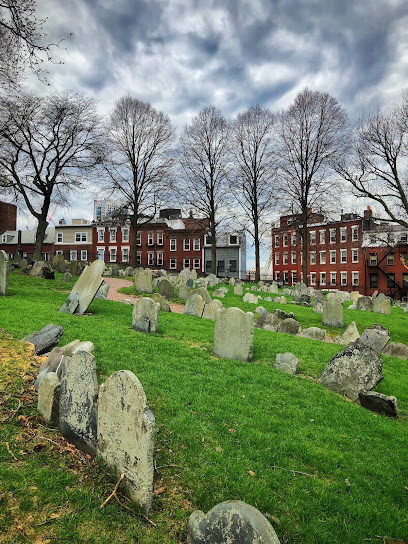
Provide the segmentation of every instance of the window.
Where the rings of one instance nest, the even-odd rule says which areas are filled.
[[[316,231],[310,231],[309,236],[310,244],[316,244]]]
[[[110,242],[116,242],[116,235],[117,231],[116,228],[110,228],[109,230]],[[116,257],[115,258],[116,260]]]
[[[283,282],[284,284],[288,284],[288,273],[286,270],[283,274]]]
[[[110,262],[116,262],[116,252],[117,252],[116,248],[111,248],[109,249],[110,253]]]
[[[288,264],[288,252],[284,252],[283,255],[283,264],[286,265]]]
[[[291,262],[292,264],[296,264],[297,262],[297,258],[296,251],[292,251],[291,256]]]
[[[104,229],[98,229],[98,242],[103,242],[104,240]]]
[[[394,287],[396,283],[395,282],[395,274],[387,274],[387,287],[392,288],[390,287]]]
[[[158,233],[157,231],[157,245],[158,245],[162,246],[163,244],[163,232],[159,231]]]
[[[358,286],[359,284],[359,273],[358,271],[354,271],[353,273],[352,271],[352,285],[354,286]]]
[[[336,229],[330,229],[330,243],[335,243],[336,241]]]
[[[122,262],[129,262],[129,248],[122,248]]]
[[[330,264],[335,264],[336,262],[336,250],[330,250]]]
[[[186,239],[186,237],[183,242],[183,247],[184,251],[189,251],[190,249],[190,239]]]
[[[370,253],[369,256],[369,266],[376,266],[377,264],[377,254],[375,253]]]
[[[86,242],[87,240],[87,233],[85,232],[76,232],[75,235],[75,241],[78,242]]]
[[[123,230],[122,228],[122,241],[124,242],[128,242],[129,240],[129,230],[128,228],[124,228]]]
[[[320,264],[326,264],[326,251],[321,251],[319,252],[320,256]]]
[[[137,252],[136,258],[136,262],[138,266],[141,266],[141,252]]]
[[[292,233],[291,236],[291,244],[292,246],[296,246],[297,242],[297,237],[296,233]]]
[[[186,269],[190,269],[190,259],[186,258],[183,261],[183,267]]]
[[[358,225],[355,225],[351,227],[352,235],[352,241],[358,241]]]
[[[70,253],[70,261],[73,261],[77,260],[77,251],[75,250],[71,250]]]
[[[211,245],[212,241],[211,240],[211,236],[208,234],[206,234],[204,238],[204,244],[207,245]],[[211,266],[210,269],[211,271]]]
[[[330,285],[336,285],[336,272],[330,272]]]
[[[284,247],[288,246],[288,234],[284,234],[283,237],[283,246],[286,246]]]
[[[81,261],[87,261],[87,250],[81,250]]]
[[[170,238],[170,251],[176,251],[176,239],[174,238]]]
[[[230,235],[229,238],[229,244],[232,245],[237,245],[238,243],[238,236],[234,234],[235,235]]]
[[[315,272],[311,272],[310,275],[310,285],[316,285],[316,274]]]
[[[319,232],[320,240],[320,244],[324,244],[325,242],[325,237],[326,231],[324,230],[320,230]]]
[[[296,271],[292,271],[291,273],[292,283],[293,285],[297,283],[297,273]]]
[[[355,249],[355,248],[351,250],[352,252],[352,261],[353,263],[357,263],[358,261],[358,249]]]
[[[342,263],[346,263],[347,261],[347,250],[345,249],[341,249],[340,252],[340,262]]]
[[[279,265],[280,263],[280,255],[279,253],[275,253],[275,265]]]
[[[158,252],[157,255],[157,265],[159,266],[163,266],[163,254],[162,252]]]
[[[170,258],[170,269],[176,269],[177,267],[177,260],[174,258]]]
[[[137,246],[141,246],[141,232],[137,232],[136,237],[136,242]]]
[[[154,264],[154,252],[148,252],[148,266],[153,266]]]
[[[148,240],[147,244],[148,246],[152,246],[154,243],[154,233],[152,232],[148,232]]]
[[[346,242],[347,240],[347,227],[340,227],[340,241],[342,242]]]
[[[23,252],[22,256],[23,258],[27,258],[27,253],[25,252]],[[62,255],[62,252],[61,253]]]
[[[193,241],[193,247],[194,251],[199,251],[200,249],[200,239],[198,238],[194,238]]]
[[[326,272],[321,272],[320,275],[320,285],[326,285]]]
[[[56,255],[63,255],[63,251],[61,250],[57,250],[56,253]]]
[[[43,253],[42,254],[42,260],[47,261],[50,259],[50,254],[47,252]]]
[[[275,281],[278,281],[276,282],[280,281],[280,272],[275,272]],[[408,277],[408,274],[407,275]]]
[[[275,235],[275,247],[279,247],[280,245],[280,239],[279,235]]]
[[[235,260],[230,260],[230,265],[229,263],[230,268],[230,272],[234,272],[233,273],[237,272],[237,261]]]
[[[193,263],[194,269],[200,269],[200,259],[198,258],[194,258]]]
[[[342,286],[347,285],[347,272],[344,271],[340,273],[341,275],[341,284]]]
[[[97,256],[98,260],[104,260],[104,249],[99,248],[98,250],[97,248]]]
[[[310,254],[310,264],[316,264],[316,253],[315,251],[311,251]]]
[[[57,234],[57,241],[58,243],[62,243],[63,241],[63,233],[59,232]]]
[[[370,287],[373,288],[377,288],[378,286],[378,274],[374,273],[376,274],[370,274]]]
[[[217,264],[217,271],[220,272],[224,272],[225,270],[225,261],[223,260],[219,260]]]
[[[395,254],[393,253],[391,253],[387,255],[387,265],[394,265],[395,263],[394,258]]]
[[[206,268],[206,272],[207,274],[211,272],[211,261],[206,261],[205,266]]]
[[[7,235],[4,234],[2,237],[2,243],[7,243]]]

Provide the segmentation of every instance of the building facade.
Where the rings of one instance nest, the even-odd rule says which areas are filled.
[[[86,262],[94,260],[95,256],[93,252],[93,226],[89,221],[82,219],[73,219],[71,224],[67,225],[65,220],[61,218],[55,228],[54,255],[63,255],[65,260],[74,261],[76,260]]]
[[[219,277],[242,279],[246,279],[246,238],[244,233],[239,234],[236,232],[231,233],[227,232],[222,232],[217,235],[216,250],[216,275]],[[205,235],[204,240],[204,253],[205,273],[208,274],[211,272],[212,257],[211,252],[211,239],[209,235]]]

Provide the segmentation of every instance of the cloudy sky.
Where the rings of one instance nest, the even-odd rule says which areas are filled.
[[[44,27],[49,40],[56,41],[72,32],[73,36],[63,43],[64,50],[55,50],[54,58],[65,63],[50,65],[48,79],[52,90],[71,89],[88,92],[97,99],[101,113],[109,113],[118,97],[128,93],[167,113],[177,127],[181,128],[204,106],[214,104],[229,118],[252,105],[258,104],[277,110],[286,107],[305,86],[333,94],[353,118],[371,107],[389,108],[401,98],[401,90],[408,87],[408,4],[406,0],[65,0],[37,0],[39,16],[48,18]],[[93,205],[82,200],[81,215],[91,218]],[[43,94],[50,89],[29,77],[30,86]]]

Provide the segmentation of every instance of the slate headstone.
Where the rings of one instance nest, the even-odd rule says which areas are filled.
[[[383,314],[389,315],[391,312],[391,300],[388,296],[387,298],[383,293],[381,293],[373,299],[373,311],[374,313]]]
[[[170,299],[174,297],[174,288],[171,282],[167,279],[163,279],[159,282],[158,286],[158,290],[159,294],[163,295],[166,299]]]
[[[364,391],[359,393],[359,398],[361,406],[374,412],[391,417],[398,418],[398,414],[399,416],[397,401],[396,397],[392,396],[387,396],[383,394],[377,392],[371,391]]]
[[[380,354],[388,343],[390,339],[390,334],[388,330],[380,324],[374,324],[372,327],[365,329],[359,338],[358,337],[357,343],[367,345],[373,348],[376,352]]]
[[[343,327],[344,323],[343,310],[343,305],[337,297],[329,298],[324,304],[323,309],[323,325],[331,327]]]
[[[35,348],[35,352],[38,356],[48,352],[57,345],[63,333],[63,327],[55,325],[51,323],[44,327],[40,330],[34,332],[22,339],[28,342],[34,344]]]
[[[95,299],[96,298],[103,300],[107,300],[110,287],[109,284],[104,281],[103,281],[95,295]]]
[[[143,297],[136,300],[134,306],[132,316],[132,328],[140,332],[149,333],[156,333],[158,328],[158,324],[160,308],[160,304],[147,297]]]
[[[38,391],[38,405],[37,407],[38,411],[43,417],[46,423],[53,426],[58,426],[59,420],[59,399],[60,381],[56,373],[52,372],[48,372],[41,381]]]
[[[187,287],[191,289],[194,288],[195,282],[195,280],[194,279],[190,277],[191,278],[187,278],[186,285]]]
[[[72,281],[72,276],[69,272],[65,272],[63,277],[63,281],[69,283]]]
[[[357,310],[368,311],[366,312],[371,312],[373,308],[373,302],[371,298],[372,297],[364,296],[360,296],[355,303]]]
[[[389,342],[383,350],[382,353],[385,355],[387,355],[395,357],[402,359],[408,360],[408,347],[407,345],[403,343],[399,343]]]
[[[103,281],[102,275],[105,267],[103,260],[96,260],[89,266],[85,266],[84,270],[73,287],[66,301],[60,309],[60,312],[67,313],[77,313],[81,315],[85,313],[95,296]]]
[[[255,324],[255,327],[258,328],[268,330],[276,331],[281,321],[275,313],[265,313],[260,315]]]
[[[0,250],[0,296],[7,296],[8,292],[8,276],[9,270],[8,266],[9,264],[8,260],[7,255],[4,250]]]
[[[299,334],[301,329],[301,326],[299,322],[292,318],[288,318],[286,319],[285,319],[279,324],[277,328],[277,332],[295,335]]]

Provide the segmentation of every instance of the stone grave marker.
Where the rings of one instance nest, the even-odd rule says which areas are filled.
[[[170,299],[174,297],[174,287],[171,282],[167,279],[163,279],[159,282],[158,286],[158,290],[159,294],[163,295],[166,299]]]
[[[206,288],[204,287],[200,287],[193,291],[192,290],[192,294],[197,294],[201,296],[205,303],[208,303],[212,300]]]
[[[34,344],[36,354],[41,355],[49,351],[57,345],[63,333],[63,327],[54,325],[51,323],[44,327],[40,330],[34,332],[22,339],[25,341]]]
[[[137,268],[134,275],[135,281],[135,288],[137,292],[149,293],[153,293],[152,276],[152,271],[149,269]]]
[[[357,300],[355,304],[357,310],[360,310],[364,311],[371,312],[373,308],[373,300],[368,296],[360,296]]]
[[[65,272],[63,277],[63,281],[69,283],[72,281],[72,276],[69,272]]]
[[[160,310],[163,311],[167,312],[171,312],[171,308],[166,298],[158,293],[153,293],[151,299],[160,304]]]
[[[60,380],[55,372],[49,372],[44,377],[39,384],[38,395],[38,405],[37,407],[38,411],[43,417],[47,424],[54,426],[58,426],[59,420],[59,398]]]
[[[323,325],[333,327],[343,327],[344,323],[343,312],[343,305],[338,298],[334,296],[326,301],[323,306]]]
[[[160,308],[160,303],[156,302],[150,298],[146,297],[141,298],[136,300],[134,304],[132,316],[132,328],[140,332],[149,333],[156,333],[158,328],[158,324]]]
[[[397,400],[395,396],[387,396],[383,394],[377,392],[371,391],[364,391],[359,393],[359,398],[361,406],[374,412],[391,417],[398,418],[399,413],[398,410]]]
[[[224,310],[218,310],[215,317],[214,346],[214,350],[215,354],[221,357],[246,361],[251,361],[252,357],[254,322],[254,317],[252,312],[244,312],[238,308],[232,307]]]
[[[127,370],[123,370],[113,374],[101,385],[98,403],[98,452],[110,471],[117,477],[124,473],[125,488],[129,497],[140,505],[144,513],[148,515],[151,509],[153,493],[155,420],[153,413],[148,406],[145,393],[139,380],[133,373]]]
[[[96,298],[103,300],[107,300],[110,286],[109,285],[109,284],[104,281],[103,281],[95,295],[95,299]]]
[[[177,297],[183,300],[187,300],[190,297],[191,293],[190,288],[185,285],[182,284],[177,287]]]
[[[277,353],[275,362],[274,367],[283,371],[289,374],[294,375],[298,373],[298,369],[300,360],[292,353],[287,352],[285,353]]]
[[[399,343],[389,342],[383,350],[382,354],[393,356],[402,359],[408,360],[408,347],[407,345],[403,343]]]
[[[222,302],[218,300],[212,300],[212,301],[206,304],[205,303],[204,310],[202,316],[204,319],[208,319],[215,320],[215,318],[217,310],[222,310],[223,308]]]
[[[186,285],[187,287],[191,289],[194,288],[195,282],[195,280],[191,277],[189,278],[187,278]]]
[[[9,262],[8,261],[7,255],[4,250],[0,250],[0,296],[7,296],[8,292],[8,266]]]
[[[357,343],[367,345],[373,348],[376,352],[380,354],[388,343],[390,339],[390,334],[388,330],[380,324],[374,324],[373,326],[368,328],[364,330],[360,337],[357,339]]]
[[[238,284],[234,286],[234,295],[243,296],[243,288],[242,284]]]
[[[347,345],[352,342],[355,342],[360,336],[355,322],[352,322],[345,330],[342,335],[335,338],[334,341],[336,343]]]
[[[318,327],[311,327],[304,329],[302,332],[302,337],[305,338],[317,340],[326,342],[326,331]]]
[[[387,298],[383,293],[381,293],[373,299],[373,312],[376,313],[389,315],[391,312],[391,300],[388,296]]]
[[[187,300],[184,309],[184,314],[198,317],[202,317],[204,309],[205,303],[202,297],[198,294],[193,293]]]
[[[68,298],[59,311],[65,313],[77,313],[81,315],[85,313],[95,296],[103,281],[102,275],[106,266],[102,260],[95,260],[90,266],[86,266],[74,286]]]
[[[289,334],[296,335],[300,333],[301,327],[300,323],[293,318],[286,318],[279,324],[277,328],[277,332]]]
[[[254,293],[247,292],[243,297],[243,302],[246,302],[254,304],[258,304],[258,296],[253,294]]]

